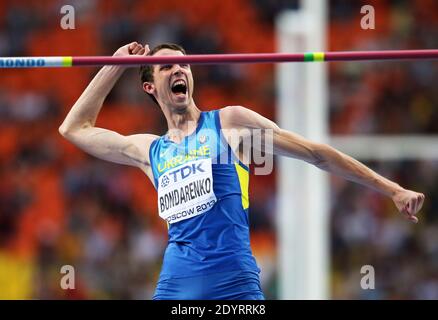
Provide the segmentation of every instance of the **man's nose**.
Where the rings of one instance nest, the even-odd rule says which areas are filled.
[[[178,64],[174,65],[173,64],[173,69],[174,69],[172,73],[174,74],[172,75],[177,75],[182,74],[182,67]]]

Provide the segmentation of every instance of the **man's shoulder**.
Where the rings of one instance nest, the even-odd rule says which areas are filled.
[[[228,105],[230,106],[225,106],[217,110],[222,114],[229,116],[238,116],[243,115],[248,112],[249,109],[241,105]]]
[[[217,109],[217,110],[222,111],[228,112],[235,111],[241,109],[248,109],[241,105],[228,105]]]
[[[245,108],[244,106],[238,105],[233,105],[229,106],[226,106],[220,109],[219,110],[219,114],[222,126],[222,127],[226,128],[233,127],[237,124],[240,123],[240,120],[245,118],[247,115],[249,109]]]

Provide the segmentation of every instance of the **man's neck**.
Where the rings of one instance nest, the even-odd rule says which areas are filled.
[[[195,131],[200,117],[201,111],[197,107],[193,101],[184,111],[177,112],[169,110],[169,109],[164,113],[167,121],[168,129],[167,135],[169,139],[177,143],[181,142],[185,137],[191,134]]]

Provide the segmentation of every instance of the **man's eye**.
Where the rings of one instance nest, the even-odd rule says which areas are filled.
[[[171,69],[172,66],[170,65],[162,65],[161,68],[161,70],[166,70]]]
[[[189,68],[189,65],[187,64],[181,64],[181,67],[185,68]]]

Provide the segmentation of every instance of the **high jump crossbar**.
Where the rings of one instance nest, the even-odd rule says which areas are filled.
[[[0,57],[0,68],[25,68],[58,67],[92,66],[115,65],[134,66],[158,64],[219,64],[242,63],[269,63],[292,62],[315,62],[338,61],[367,61],[390,60],[429,60],[438,59],[438,49],[427,49],[425,50],[394,50],[372,51],[347,51],[325,52],[286,53],[218,54],[206,54],[163,56],[139,56],[135,55],[129,56],[57,56],[35,57]]]

